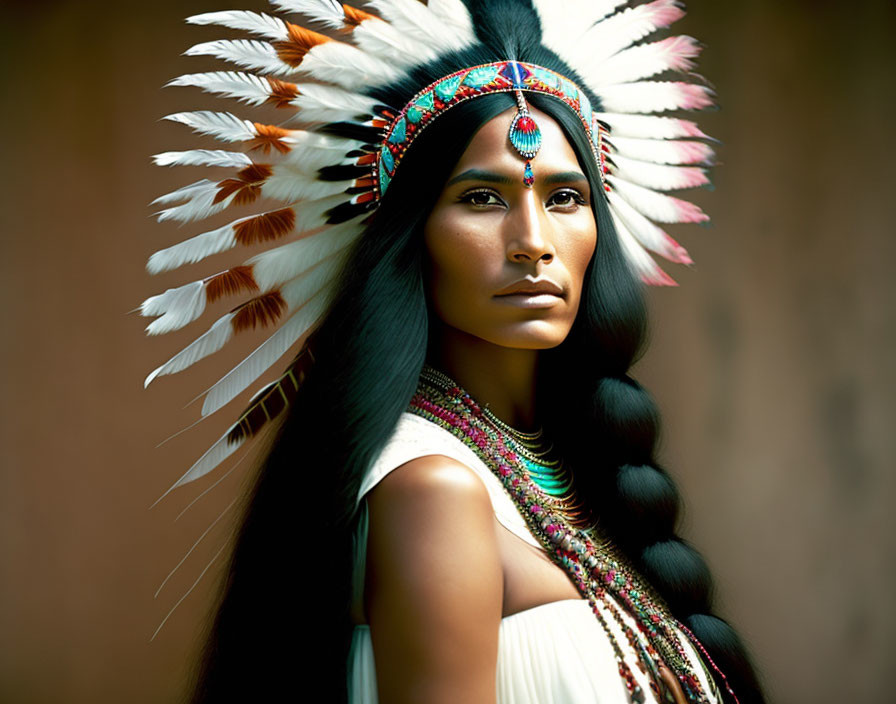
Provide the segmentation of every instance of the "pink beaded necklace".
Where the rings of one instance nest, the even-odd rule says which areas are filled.
[[[692,633],[673,618],[662,601],[607,540],[573,525],[564,513],[562,504],[551,500],[531,478],[513,436],[496,424],[462,388],[445,375],[427,366],[422,372],[419,385],[407,411],[435,423],[461,440],[496,474],[525,519],[530,530],[554,561],[564,568],[583,596],[608,637],[616,658],[618,669],[632,704],[645,703],[645,694],[633,674],[607,621],[607,613],[618,623],[637,656],[637,666],[646,676],[655,698],[660,701],[675,701],[659,670],[662,663],[673,672],[689,702],[707,704],[721,699],[712,677],[707,673],[710,692],[706,692],[682,643],[682,633],[689,639],[723,681],[733,701],[738,702],[724,676]],[[632,629],[620,613],[623,608],[635,621],[638,629]]]

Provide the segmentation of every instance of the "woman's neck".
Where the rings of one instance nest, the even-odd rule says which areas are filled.
[[[443,327],[431,347],[428,361],[432,366],[450,376],[475,399],[506,423],[517,429],[524,431],[533,430],[538,426],[535,406],[538,350],[508,348],[496,345],[453,328]]]

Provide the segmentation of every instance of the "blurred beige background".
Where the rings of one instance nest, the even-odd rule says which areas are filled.
[[[691,271],[667,266],[681,288],[652,291],[653,346],[636,371],[657,397],[665,414],[663,458],[680,481],[688,504],[684,532],[704,551],[717,577],[720,608],[751,642],[773,701],[791,704],[894,701],[890,672],[896,651],[896,523],[890,509],[896,500],[896,397],[894,284],[896,199],[893,122],[896,7],[891,0],[690,0],[690,15],[676,27],[708,44],[699,69],[717,86],[722,110],[704,117],[705,130],[722,140],[715,192],[701,191],[694,198],[714,216],[714,227],[676,230],[698,264]],[[241,402],[157,450],[157,442],[196,420],[198,408],[183,406],[251,346],[251,339],[187,374],[142,389],[142,378],[194,333],[145,340],[142,319],[126,314],[147,296],[186,280],[181,272],[151,279],[142,268],[149,253],[198,231],[155,224],[148,201],[190,179],[149,165],[149,154],[194,144],[185,129],[156,120],[173,111],[215,106],[196,91],[159,88],[174,75],[213,66],[178,53],[218,32],[183,25],[182,16],[228,6],[211,0],[122,4],[84,0],[3,3],[0,49],[4,170],[0,207],[3,306],[0,537],[0,702],[177,702],[184,692],[219,573],[215,564],[151,643],[152,632],[228,538],[229,514],[212,529],[154,601],[154,590],[245,482],[248,461],[175,523],[176,515],[218,476],[184,488],[150,511],[149,506],[229,422]],[[261,0],[233,3],[262,10]]]

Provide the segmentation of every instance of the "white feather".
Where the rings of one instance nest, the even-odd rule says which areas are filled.
[[[407,68],[435,58],[439,55],[432,46],[400,32],[390,24],[379,19],[368,19],[355,28],[352,34],[352,38],[360,49],[366,52],[403,68]]]
[[[616,154],[612,159],[615,166],[611,166],[611,172],[620,178],[645,187],[662,191],[667,191],[699,187],[708,184],[709,180],[704,169],[697,167],[660,165],[631,159]]]
[[[195,194],[203,191],[210,185],[216,183],[206,179],[202,179],[186,186],[184,186],[161,196],[152,201],[150,205],[160,205],[179,202],[189,198]]]
[[[203,233],[165,249],[155,252],[150,258],[147,265],[148,271],[153,274],[174,269],[184,265],[200,261],[214,254],[229,250],[236,246],[234,226],[239,223],[250,218],[241,219],[211,231]]]
[[[167,362],[156,369],[145,380],[146,387],[158,376],[177,373],[184,370],[204,358],[218,351],[232,339],[234,332],[232,323],[237,311],[231,311],[214,322],[207,332],[202,335]],[[284,315],[290,315],[316,295],[324,286],[331,284],[344,260],[340,257],[325,260],[318,265],[310,267],[291,280],[284,284],[280,292],[286,305]]]
[[[163,119],[187,125],[197,133],[212,136],[222,141],[229,142],[247,141],[257,137],[257,131],[252,121],[243,119],[227,112],[201,111],[177,113],[165,116]]]
[[[291,103],[300,110],[297,118],[307,122],[334,122],[342,120],[353,120],[362,115],[368,116],[373,114],[377,101],[356,92],[350,92],[336,87],[319,84],[306,83],[298,86],[299,94]]]
[[[241,10],[230,10],[204,13],[188,17],[185,22],[196,25],[216,25],[238,30],[244,30],[272,41],[281,40],[286,40],[288,36],[286,25],[282,19],[267,14]]]
[[[543,44],[562,56],[568,52],[594,24],[608,15],[628,0],[570,0],[560,3],[556,0],[533,0],[533,4],[539,16],[543,32]]]
[[[164,152],[153,156],[154,164],[161,166],[202,166],[243,168],[249,166],[254,162],[244,153],[221,150],[193,149],[195,150]]]
[[[282,75],[294,73],[296,69],[283,62],[272,45],[263,41],[251,39],[236,39],[234,40],[216,40],[195,45],[183,53],[187,56],[212,56],[236,64],[241,67],[256,70],[274,75]]]
[[[651,77],[668,70],[687,71],[693,68],[693,58],[699,54],[700,48],[696,40],[687,36],[674,36],[660,41],[628,48],[602,63],[599,70],[591,74],[590,85],[596,89],[604,85],[634,82]]]
[[[705,222],[710,220],[697,205],[631,183],[610,175],[606,179],[613,189],[641,214],[655,222],[668,223],[691,222]]]
[[[375,57],[370,56],[356,47],[342,42],[330,41],[313,46],[308,52],[296,70],[309,75],[318,80],[334,84],[349,90],[359,90],[391,82],[398,79],[402,74],[396,67]]]
[[[319,233],[305,237],[260,254],[248,260],[245,264],[252,267],[252,275],[262,291],[268,291],[290,280],[336,253],[355,243],[363,230],[358,218],[355,220],[328,228]]]
[[[440,17],[418,0],[371,0],[370,4],[399,32],[441,51],[456,51],[462,49],[470,43],[470,36],[461,30],[456,25],[444,23]]]
[[[144,301],[140,308],[141,315],[148,317],[161,316],[149,324],[146,329],[147,333],[151,335],[163,334],[183,327],[197,318],[204,312],[206,303],[204,281],[196,281],[179,287],[169,289],[162,293],[151,297]]]
[[[144,383],[145,388],[158,376],[176,373],[185,369],[207,356],[221,349],[233,336],[234,332],[231,322],[236,315],[232,312],[226,314],[213,323],[209,330],[165,363],[148,375]]]
[[[274,169],[271,175],[265,182],[262,188],[265,197],[285,201],[312,201],[331,197],[344,192],[352,185],[355,179],[344,181],[327,181],[319,180],[316,174],[309,175],[299,170],[289,168],[289,164],[279,164]],[[345,196],[342,200],[347,200],[349,196]]]
[[[333,29],[342,29],[345,24],[345,15],[341,4],[333,0],[271,0],[272,5],[283,12],[292,13],[299,13],[305,15],[311,19]]]
[[[673,239],[663,230],[638,212],[622,198],[610,190],[608,197],[611,208],[624,224],[627,230],[645,247],[671,261],[678,263],[690,264],[692,262],[685,249]]]
[[[599,75],[601,65],[605,60],[656,30],[669,25],[685,14],[676,0],[654,0],[654,2],[624,9],[601,21],[591,27],[577,39],[575,47],[567,52],[574,68],[587,77]]]
[[[310,298],[306,304],[300,308],[277,330],[245,359],[208,390],[202,409],[202,415],[206,416],[223,407],[251,384],[283,355],[312,327],[328,308],[332,298],[334,286],[326,286]]]
[[[671,279],[663,272],[642,246],[638,242],[615,211],[611,210],[611,215],[618,238],[626,258],[636,274],[647,283],[672,283]]]
[[[231,194],[216,204],[214,201],[218,193],[218,183],[207,179],[204,179],[157,198],[152,204],[166,204],[171,202],[186,201],[181,205],[176,206],[159,211],[156,215],[159,222],[170,220],[181,222],[186,222],[203,219],[213,214],[220,212],[229,206],[235,194]]]
[[[207,92],[220,94],[226,97],[234,98],[250,105],[262,105],[271,97],[272,93],[269,82],[265,79],[249,73],[234,71],[218,71],[183,75],[169,81],[165,86],[189,86],[198,87]]]
[[[245,438],[241,438],[232,444],[228,438],[231,431],[235,428],[237,424],[233,424],[224,435],[220,438],[191,466],[189,470],[176,481],[156,502],[157,503],[167,496],[174,489],[197,479],[211,471],[231,455],[245,442]]]
[[[429,0],[428,7],[435,17],[444,24],[455,28],[455,35],[463,45],[471,44],[476,41],[475,29],[468,9],[462,0]],[[607,0],[597,0],[602,2]]]
[[[348,202],[344,193],[314,201],[309,201],[301,203],[294,209],[296,212],[296,230],[300,232],[307,232],[326,225],[327,215],[328,211],[343,203]]]
[[[661,116],[634,115],[605,112],[607,113],[595,113],[595,117],[609,125],[611,129],[611,137],[615,141],[618,136],[634,138],[651,139],[708,138],[693,121]]]
[[[307,174],[314,174],[324,166],[355,163],[358,157],[345,157],[348,153],[361,147],[364,143],[359,141],[310,131],[296,130],[289,135],[290,152],[284,156],[285,162],[291,164],[292,168],[300,170]]]
[[[648,113],[682,109],[695,110],[711,106],[713,103],[709,89],[703,86],[684,82],[663,82],[641,81],[643,82],[616,85],[603,87],[599,92],[604,109],[613,112]]]
[[[642,139],[623,137],[618,137],[614,134],[609,141],[614,151],[619,155],[648,162],[660,164],[691,164],[712,165],[714,157],[714,151],[711,146],[706,143],[688,140]]]

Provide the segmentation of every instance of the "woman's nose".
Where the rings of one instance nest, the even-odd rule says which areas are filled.
[[[509,231],[507,254],[509,259],[514,262],[541,261],[549,262],[553,259],[555,254],[551,238],[551,225],[547,213],[534,191],[530,191],[517,207],[517,212],[508,220]]]

